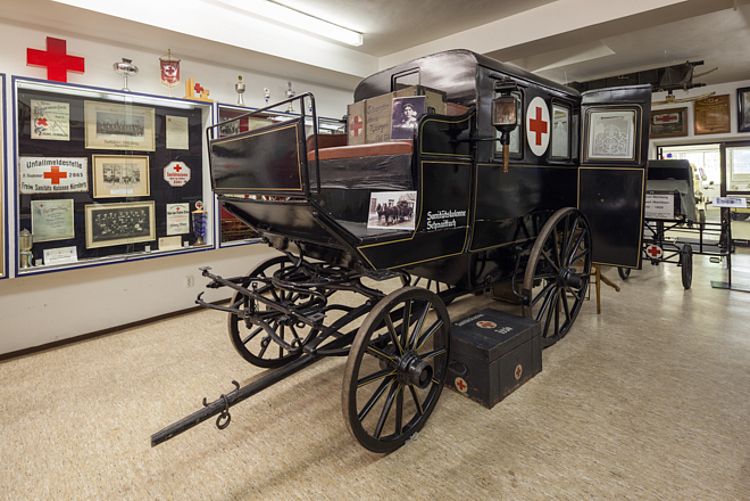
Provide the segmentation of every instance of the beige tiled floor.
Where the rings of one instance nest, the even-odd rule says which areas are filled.
[[[245,381],[258,372],[236,356],[226,337],[224,315],[209,311],[194,313],[0,364],[0,498],[5,499],[452,499],[621,498],[670,499],[749,499],[750,491],[750,294],[711,289],[708,280],[723,276],[719,266],[697,258],[693,290],[682,291],[677,268],[670,266],[634,272],[620,293],[604,290],[604,313],[599,317],[588,303],[568,337],[544,353],[544,371],[490,411],[450,391],[444,392],[435,413],[417,439],[385,458],[366,453],[348,434],[342,420],[340,398],[344,359],[330,359],[313,366],[233,409],[233,424],[221,433],[209,421],[155,449],[149,447],[149,434],[198,407],[202,396],[216,397],[234,378]],[[750,255],[737,259],[736,281],[750,284]],[[480,298],[458,303],[453,312],[479,306]]]

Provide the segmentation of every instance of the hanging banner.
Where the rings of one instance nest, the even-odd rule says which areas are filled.
[[[160,73],[161,83],[168,86],[174,86],[180,84],[180,59],[169,56],[159,58],[160,64]]]
[[[19,157],[19,185],[21,194],[71,192],[85,192],[89,190],[88,177],[88,159],[84,157]]]

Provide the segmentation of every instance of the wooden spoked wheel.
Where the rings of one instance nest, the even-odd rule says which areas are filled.
[[[564,208],[555,212],[545,224],[539,234],[531,250],[523,281],[524,305],[524,314],[541,322],[543,347],[552,345],[567,334],[574,322],[584,302],[588,286],[592,263],[590,230],[586,219],[581,212],[574,208]]]
[[[353,436],[368,450],[379,453],[386,453],[396,450],[424,426],[439,399],[446,375],[449,352],[449,317],[443,301],[433,292],[418,287],[405,287],[386,296],[377,303],[359,328],[349,354],[343,384],[342,399],[344,419]]]
[[[263,319],[255,323],[245,316],[232,313],[228,313],[228,331],[233,346],[244,359],[255,366],[266,368],[277,368],[299,357],[301,352],[298,348],[303,345],[316,334],[316,330],[303,324],[295,323],[291,318],[258,302],[256,314]],[[270,279],[276,271],[293,265],[287,256],[280,256],[266,261],[251,271],[241,285],[246,288],[253,289],[268,299],[288,305],[310,302],[310,297],[278,289],[266,282],[252,279],[257,278]],[[236,291],[230,304],[244,313],[251,302],[249,298]],[[273,331],[275,335],[296,349],[292,350],[277,343],[268,332]]]

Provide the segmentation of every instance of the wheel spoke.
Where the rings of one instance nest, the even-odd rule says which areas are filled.
[[[539,300],[543,296],[549,293],[549,290],[555,286],[557,284],[553,281],[551,281],[543,287],[542,291],[540,291],[538,295],[532,300],[531,305],[532,306],[536,304]]]
[[[364,420],[388,387],[388,386],[392,381],[393,377],[387,377],[378,387],[375,391],[370,397],[363,408],[358,412],[358,419],[360,422]]]
[[[431,305],[427,301],[424,307],[420,314],[413,331],[409,339],[406,349],[412,349],[415,342],[424,324],[427,315]]]
[[[420,355],[420,359],[427,360],[434,357],[447,353],[447,351],[444,347],[439,349],[433,350],[422,355]]]
[[[297,332],[295,327],[294,325],[290,325],[290,327],[292,334],[297,342],[298,346],[301,346],[302,344],[302,340]]]
[[[558,293],[555,301],[554,312],[554,336],[557,337],[560,331],[560,323],[559,314],[561,298],[560,297],[561,293]]]
[[[547,294],[543,302],[541,307],[538,312],[536,318],[537,321],[540,321],[543,313],[550,305],[551,303],[551,298],[553,294],[554,291],[556,290],[555,287],[552,287]]]
[[[541,252],[542,255],[557,273],[559,273],[559,267],[553,260],[549,255],[547,251],[543,250]]]
[[[561,265],[560,252],[560,236],[556,228],[553,228],[552,235],[553,235],[552,244],[552,258],[553,256],[558,269]]]
[[[411,307],[412,301],[408,300],[404,303],[402,315],[401,334],[401,345],[405,348],[407,345],[408,337],[408,333],[411,317]]]
[[[416,391],[412,385],[408,385],[411,395],[416,407],[417,413],[418,416],[422,416],[424,412],[423,407],[416,392]]]
[[[386,421],[392,407],[393,403],[399,385],[395,380],[392,384],[382,410],[375,429],[374,434],[375,438],[380,438]]]
[[[563,290],[561,294],[564,310],[566,317],[566,322],[570,322],[571,318],[570,309],[567,296],[567,291]]]
[[[390,362],[394,363],[396,362],[396,358],[378,349],[371,345],[367,347],[366,352],[371,355],[377,358],[386,362]]]
[[[403,404],[404,400],[403,389],[403,385],[399,384],[397,392],[396,403],[395,429],[395,434],[399,436],[402,432],[403,420]]]
[[[360,387],[364,386],[372,382],[395,374],[395,370],[388,368],[373,373],[366,376],[357,380],[357,386]]]
[[[280,333],[280,337],[282,341],[284,340],[285,332],[285,325],[281,324],[279,331]],[[283,357],[283,347],[280,343],[279,346],[279,358]]]
[[[443,325],[443,321],[440,319],[436,320],[418,340],[416,347],[414,347],[414,351],[418,351],[424,345],[426,341],[438,331]]]
[[[389,335],[392,341],[398,349],[400,355],[404,354],[404,350],[401,344],[395,327],[389,313],[385,317],[385,323],[387,327]]]
[[[262,327],[258,327],[252,331],[249,335],[242,340],[242,344],[246,345],[249,341],[253,339],[256,335],[260,333],[263,329]]]
[[[263,338],[261,342],[261,348],[258,354],[258,358],[262,358],[270,344],[270,337],[266,336],[268,337]]]

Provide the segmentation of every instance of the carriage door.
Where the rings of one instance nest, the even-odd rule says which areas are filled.
[[[581,111],[581,163],[578,179],[578,207],[587,217],[591,227],[593,247],[593,259],[595,263],[632,268],[640,268],[643,227],[643,215],[646,185],[651,94],[650,85],[641,85],[588,91],[582,94]]]

